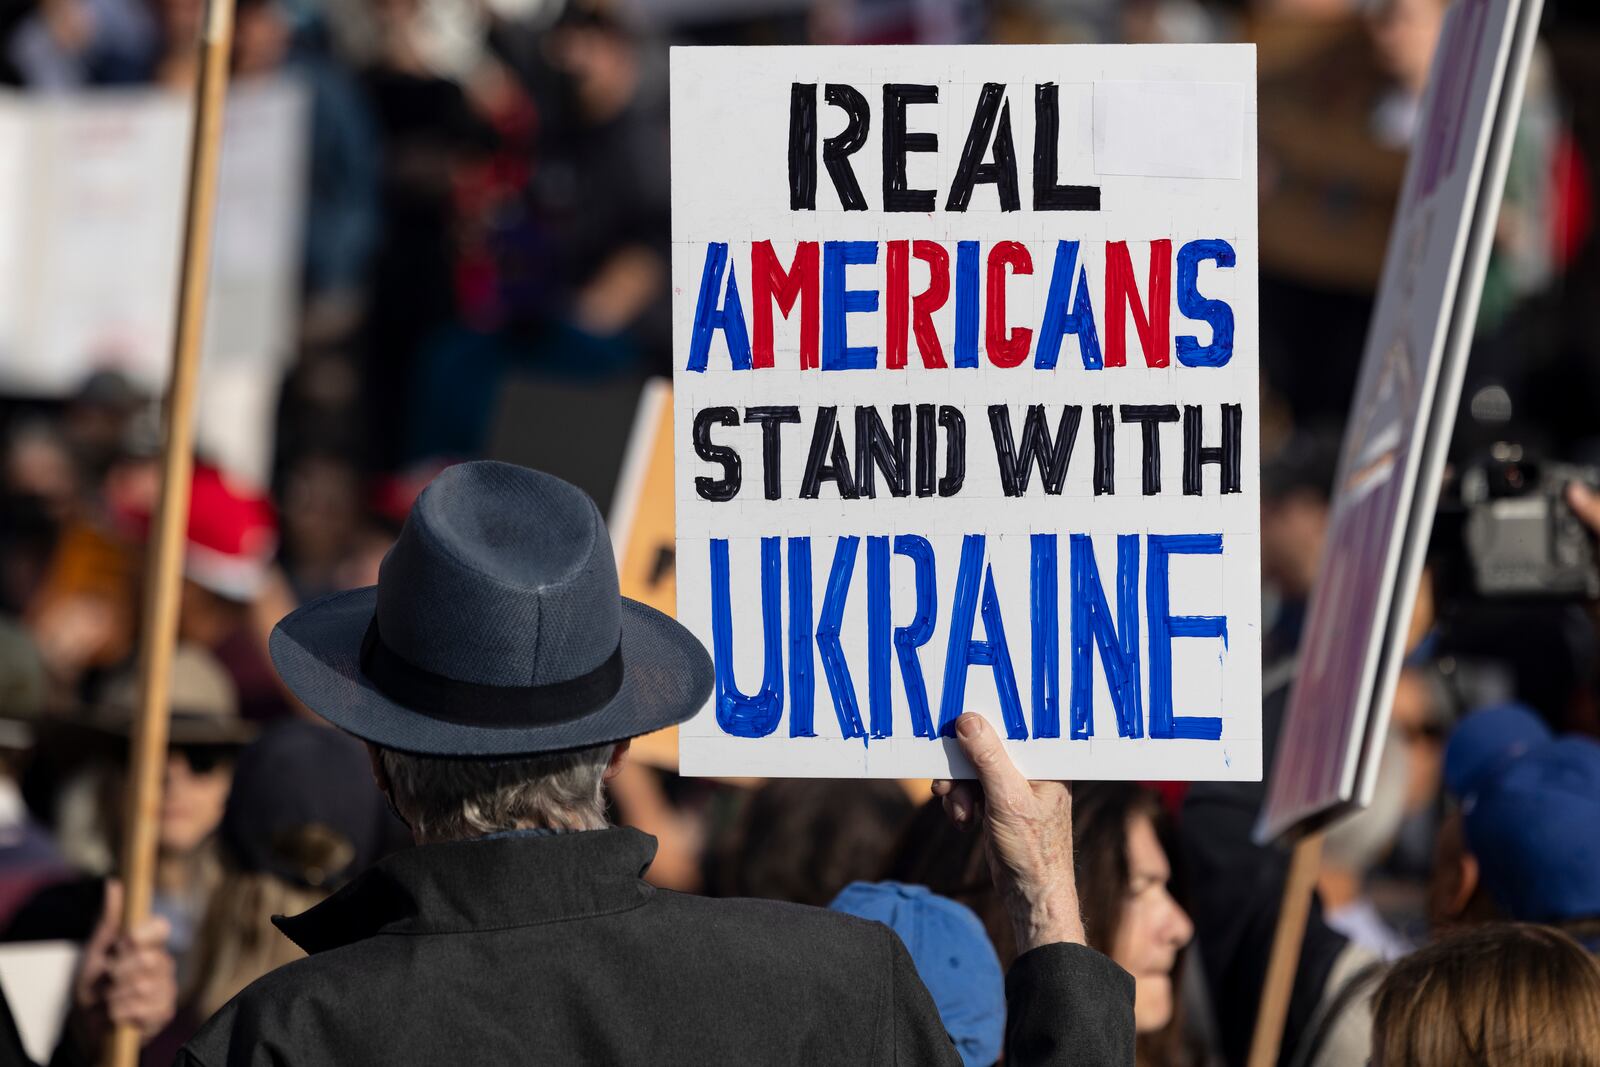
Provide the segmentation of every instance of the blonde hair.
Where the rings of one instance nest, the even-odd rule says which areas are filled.
[[[249,984],[278,967],[302,957],[304,953],[270,923],[273,915],[301,913],[328,897],[329,889],[299,887],[269,873],[229,870],[211,896],[196,947],[195,981],[183,1000],[194,1007],[196,1018],[207,1019]]]
[[[1593,1067],[1600,1064],[1600,964],[1572,938],[1557,930],[1531,924],[1496,924],[1481,925],[1442,940],[1397,962],[1379,986],[1373,1004],[1373,1067]]]

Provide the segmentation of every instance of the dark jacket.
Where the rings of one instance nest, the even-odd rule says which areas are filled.
[[[901,940],[883,925],[808,907],[766,901],[710,899],[655,889],[640,878],[655,854],[655,839],[630,828],[547,836],[511,836],[420,847],[388,857],[325,902],[298,917],[275,921],[309,955],[256,981],[213,1017],[178,1058],[178,1065],[405,1064],[960,1064]],[[1007,977],[1009,1063],[1133,1064],[1133,980],[1110,960],[1080,945],[1050,945],[1023,955]]]

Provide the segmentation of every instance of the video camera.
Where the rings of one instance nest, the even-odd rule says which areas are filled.
[[[1567,504],[1564,490],[1574,480],[1600,489],[1600,468],[1526,458],[1520,444],[1498,442],[1482,457],[1447,476],[1435,522],[1432,552],[1436,573],[1446,587],[1487,600],[1575,600],[1600,598],[1600,567],[1595,538]]]

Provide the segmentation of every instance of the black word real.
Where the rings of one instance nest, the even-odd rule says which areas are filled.
[[[981,88],[953,180],[944,200],[944,211],[965,212],[977,184],[994,185],[1002,211],[1020,211],[1021,201],[1010,106],[1004,83],[988,82]],[[909,188],[906,157],[911,153],[934,153],[940,149],[937,133],[911,130],[910,107],[939,103],[938,85],[889,83],[882,87],[881,127],[883,211],[931,213],[937,205],[937,190]],[[1034,114],[1035,128],[1032,176],[1032,208],[1036,211],[1099,211],[1100,186],[1058,184],[1059,88],[1054,82],[1035,85]],[[851,157],[866,145],[872,131],[872,109],[867,97],[851,84],[829,83],[823,88],[824,103],[845,113],[845,129],[821,142],[821,161],[845,211],[868,211],[868,203],[851,165]],[[790,210],[815,210],[818,175],[818,86],[814,83],[791,84],[788,153]]]

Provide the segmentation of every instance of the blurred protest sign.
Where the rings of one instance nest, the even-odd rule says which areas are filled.
[[[615,516],[620,477],[628,458],[645,383],[637,378],[581,383],[536,376],[510,376],[501,389],[484,456],[547,471],[579,487],[593,499],[603,515]]]
[[[608,522],[618,562],[621,594],[672,615],[676,610],[676,595],[673,427],[671,385],[663,379],[649,379],[640,393],[637,418],[631,431]],[[675,772],[679,767],[679,728],[671,727],[632,740],[631,757],[651,766]],[[919,803],[928,796],[929,779],[902,779],[906,793]],[[721,782],[746,786],[758,783],[759,779],[722,775]]]
[[[1258,462],[1254,51],[1248,46],[674,49],[672,75],[678,616],[713,649],[717,679],[712,702],[679,730],[685,774],[912,777],[969,773],[947,737],[964,709],[990,715],[1026,774],[1062,778],[1253,779],[1260,777]]]
[[[673,428],[671,384],[661,379],[650,379],[640,393],[637,416],[627,440],[627,448],[608,522],[618,560],[621,594],[672,615],[676,610]]]
[[[33,396],[69,395],[95,369],[119,369],[152,394],[164,385],[175,325],[174,293],[179,269],[178,233],[182,221],[191,102],[186,95],[157,90],[109,90],[68,96],[0,95],[0,289],[9,295],[0,305],[0,391]],[[272,422],[281,370],[294,351],[307,147],[307,98],[302,86],[286,79],[236,86],[227,105],[206,339],[199,434],[204,448],[231,470],[264,482],[269,474]]]
[[[502,389],[487,455],[548,471],[584,489],[608,517],[622,594],[670,614],[675,611],[674,527],[671,386],[664,379],[627,379],[605,383],[576,384],[536,378],[515,378]],[[677,730],[669,729],[634,740],[633,756],[653,766],[676,770],[678,762]]]
[[[673,430],[670,383],[651,378],[640,393],[636,419],[627,440],[627,448],[608,521],[618,564],[621,595],[674,615],[676,603]],[[635,739],[631,749],[634,757],[655,766],[676,770],[678,763],[678,730],[674,727]]]
[[[72,1003],[72,984],[82,952],[82,945],[69,941],[12,942],[0,947],[0,987],[16,1027],[18,1039],[31,1061],[48,1064],[56,1048]]]
[[[1370,803],[1433,517],[1543,0],[1457,0],[1447,14],[1433,61],[1389,244],[1335,486],[1321,566],[1303,633],[1296,675],[1256,836],[1261,840],[1297,835],[1275,932],[1248,1062],[1251,1067],[1276,1064],[1321,853],[1321,827],[1345,811]]]
[[[1452,7],[1441,34],[1395,220],[1344,445],[1321,566],[1301,644],[1299,665],[1258,836],[1269,839],[1369,802],[1428,538],[1496,221],[1541,0],[1461,0]]]

